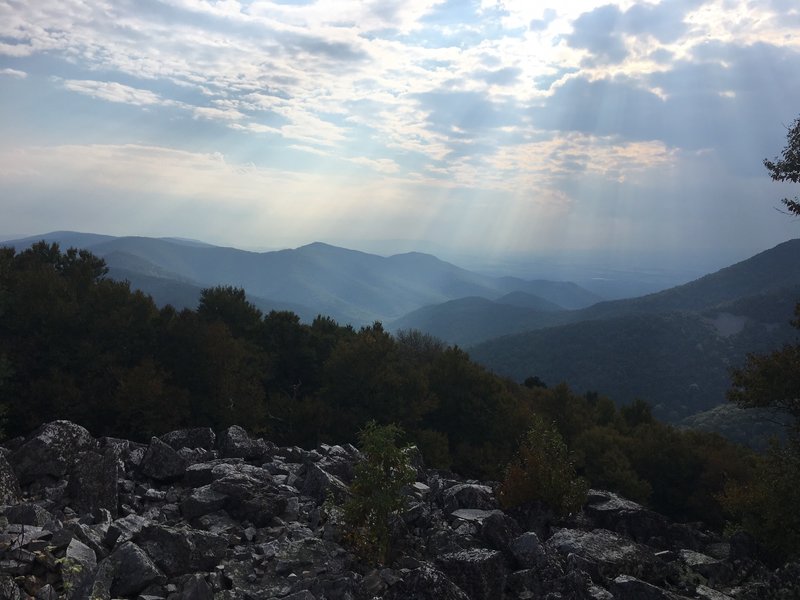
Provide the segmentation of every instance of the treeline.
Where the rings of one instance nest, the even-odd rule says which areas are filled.
[[[104,262],[87,252],[40,243],[19,253],[9,248],[0,248],[0,384],[7,436],[23,435],[43,422],[58,418],[76,420],[95,434],[148,440],[150,436],[187,426],[225,427],[237,423],[280,444],[312,446],[320,442],[352,443],[367,420],[398,424],[421,450],[428,464],[485,479],[499,479],[521,440],[537,418],[554,424],[572,453],[578,472],[596,486],[619,491],[677,519],[700,519],[719,528],[725,523],[718,499],[727,482],[745,484],[755,477],[753,455],[713,434],[682,432],[656,421],[643,401],[620,409],[609,399],[593,394],[579,395],[563,384],[549,389],[534,377],[525,386],[497,377],[471,361],[466,353],[416,331],[390,336],[379,323],[357,330],[321,316],[306,325],[288,311],[264,314],[248,302],[242,290],[225,286],[204,290],[197,310],[158,309],[150,297],[131,290],[127,283],[106,279]]]

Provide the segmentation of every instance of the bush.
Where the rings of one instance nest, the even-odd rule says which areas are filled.
[[[800,514],[797,509],[800,504],[800,439],[794,438],[784,446],[774,444],[767,454],[757,458],[753,476],[747,482],[730,482],[719,500],[731,519],[727,532],[743,530],[751,534],[767,554],[766,558],[776,564],[800,557]]]
[[[415,480],[415,471],[409,461],[409,453],[397,446],[396,440],[402,433],[401,429],[394,425],[379,426],[371,420],[359,433],[360,447],[366,458],[356,466],[354,479],[350,489],[352,497],[344,504],[342,514],[346,538],[356,552],[365,558],[383,564],[388,556],[391,535],[390,518],[405,507],[405,497],[402,492],[403,488]]]
[[[504,479],[498,490],[498,497],[504,507],[509,508],[535,501],[541,501],[560,515],[565,515],[580,508],[586,499],[588,485],[585,480],[577,476],[573,460],[562,437],[553,426],[548,426],[538,415],[521,443],[517,456],[506,468]]]

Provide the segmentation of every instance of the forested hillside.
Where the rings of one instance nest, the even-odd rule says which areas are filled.
[[[429,465],[498,480],[524,434],[536,423],[552,423],[571,451],[577,471],[594,485],[619,491],[678,519],[701,519],[719,528],[726,519],[719,502],[727,485],[749,481],[756,476],[759,458],[715,435],[679,431],[655,421],[642,401],[618,409],[612,400],[593,394],[577,395],[564,384],[548,390],[533,379],[525,386],[500,378],[470,360],[467,354],[416,331],[390,336],[378,322],[357,330],[321,316],[305,325],[291,312],[261,313],[238,288],[220,287],[204,290],[198,310],[158,309],[152,299],[104,276],[106,265],[90,253],[40,242],[24,252],[0,248],[0,384],[7,436],[18,435],[55,418],[68,418],[85,426],[95,435],[123,436],[141,440],[181,427],[240,425],[285,445],[354,441],[367,420],[400,425],[409,441],[417,444]]]
[[[621,403],[629,403],[638,397],[651,403],[658,418],[673,422],[724,403],[726,390],[730,387],[729,368],[743,364],[747,353],[769,351],[797,337],[788,320],[800,289],[794,289],[752,298],[705,313],[673,312],[658,314],[634,314],[615,318],[591,320],[499,338],[485,342],[470,349],[470,353],[477,361],[496,372],[520,381],[533,374],[550,383],[568,382],[579,391],[595,390],[610,396]]]
[[[340,322],[361,325],[397,318],[420,307],[467,296],[495,298],[517,291],[537,295],[546,301],[570,309],[586,307],[600,300],[598,296],[573,283],[488,276],[466,270],[427,254],[413,252],[385,257],[320,243],[313,243],[294,249],[266,252],[253,252],[170,238],[116,237],[70,232],[55,232],[44,235],[4,242],[22,251],[40,240],[86,249],[105,260],[112,278],[130,280],[132,287],[153,295],[158,304],[169,303],[181,307],[196,308],[201,288],[218,285],[231,285],[244,289],[255,304],[277,310],[293,310],[309,323],[317,313],[330,316]]]

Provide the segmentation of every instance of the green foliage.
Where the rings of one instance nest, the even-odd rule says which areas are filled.
[[[216,287],[202,290],[199,304],[197,310],[197,315],[202,319],[209,321],[219,321],[224,322],[234,336],[254,339],[258,336],[262,323],[262,312],[247,300],[243,289],[230,286],[218,286]]]
[[[800,513],[796,510],[800,503],[800,345],[786,345],[771,353],[762,355],[750,354],[744,367],[732,371],[733,386],[727,396],[740,407],[771,409],[791,418],[789,439],[783,446],[775,441],[767,454],[759,459],[751,477],[743,482],[730,482],[721,498],[722,504],[732,518],[732,527],[740,527],[754,536],[776,561],[800,556]],[[800,304],[796,304],[794,326],[800,328]],[[785,202],[794,213],[800,211],[800,205]],[[795,123],[796,135],[800,135],[800,121]]]
[[[505,507],[512,507],[535,501],[543,502],[558,514],[565,515],[578,510],[585,501],[588,485],[586,481],[576,475],[574,462],[563,439],[556,429],[537,417],[533,419],[533,425],[528,431],[518,451],[517,457],[506,467],[505,476],[498,490],[498,498]]]
[[[728,393],[728,398],[743,408],[771,408],[789,414],[795,421],[795,429],[800,425],[800,344],[787,345],[773,352],[765,355],[750,354],[744,367],[732,370],[732,387]],[[798,304],[794,312],[800,315],[800,304]]]
[[[385,563],[389,553],[391,537],[391,517],[406,506],[402,489],[414,481],[415,474],[405,449],[397,446],[397,440],[402,434],[402,430],[393,424],[380,426],[371,420],[359,433],[360,447],[366,458],[356,466],[354,479],[350,488],[351,496],[343,507],[343,518],[347,540],[361,556],[380,564]]]
[[[767,454],[754,459],[751,476],[745,482],[729,482],[721,496],[721,503],[731,519],[729,530],[742,529],[753,535],[772,560],[778,562],[800,557],[800,513],[797,509],[800,504],[800,443],[795,439],[791,444],[783,446],[775,444]]]
[[[773,181],[800,183],[800,117],[792,123],[787,132],[787,143],[782,152],[780,157],[776,157],[773,161],[764,158],[763,163],[769,172]],[[800,215],[800,202],[797,197],[793,199],[784,198],[782,202],[790,214]]]
[[[629,437],[612,427],[598,425],[581,432],[574,442],[576,461],[584,477],[591,481],[594,486],[617,491],[629,499],[644,503],[648,502],[652,494],[652,485],[640,477],[631,461],[630,442]]]

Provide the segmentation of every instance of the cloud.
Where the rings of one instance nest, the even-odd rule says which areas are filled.
[[[115,82],[90,80],[64,80],[61,85],[68,90],[106,101],[141,106],[175,104],[162,98],[157,94],[149,90],[136,88]]]
[[[19,79],[23,79],[27,78],[28,74],[24,71],[19,70],[10,68],[0,69],[0,75],[6,76]]]
[[[529,29],[536,31],[540,31],[546,29],[555,18],[557,14],[554,8],[546,8],[543,13],[541,18],[532,19],[529,24]]]
[[[620,63],[629,55],[624,42],[620,35],[623,14],[617,6],[609,4],[582,15],[573,22],[574,32],[567,37],[567,42],[571,47],[588,50],[594,60],[603,63]]]
[[[195,118],[202,119],[232,121],[238,121],[244,118],[244,115],[240,112],[234,109],[228,108],[204,107],[194,107],[192,110]]]
[[[630,53],[626,42],[626,36],[652,37],[662,43],[674,42],[687,32],[688,26],[685,20],[688,14],[710,0],[663,0],[657,4],[635,3],[624,11],[614,4],[604,5],[582,14],[573,23],[573,33],[565,38],[571,47],[586,50],[591,54],[587,62],[599,64],[619,64],[628,57]]]
[[[604,202],[616,207],[614,194],[656,194],[646,181],[662,168],[681,180],[693,157],[718,162],[715,173],[758,177],[763,156],[772,156],[782,146],[783,125],[796,116],[800,87],[799,11],[789,0],[577,0],[559,3],[524,0],[387,0],[242,1],[147,0],[104,3],[39,0],[0,4],[0,74],[30,73],[21,95],[2,98],[15,112],[0,123],[0,151],[29,138],[80,153],[88,168],[117,174],[100,186],[113,198],[115,185],[135,196],[132,182],[149,178],[144,191],[172,198],[196,196],[223,212],[209,194],[225,194],[226,185],[247,201],[230,209],[247,213],[266,188],[312,220],[347,218],[351,208],[382,219],[367,203],[365,189],[381,199],[381,208],[413,206],[412,214],[434,218],[415,198],[437,198],[437,224],[446,224],[445,211],[468,207],[460,227],[481,226],[495,217],[479,207],[503,206],[506,226],[544,210],[565,215],[591,195],[582,188],[597,188]],[[17,158],[15,165],[52,165],[65,185],[81,181],[79,164],[59,170],[40,150]],[[98,128],[74,126],[80,114],[96,116]],[[315,194],[342,208],[337,214],[309,198]],[[189,159],[169,152],[169,147],[198,149]],[[224,154],[237,168],[212,162],[214,151]],[[198,178],[192,174],[205,168],[217,178]],[[107,147],[80,145],[103,137]],[[146,152],[131,143],[142,140],[148,144]],[[367,181],[363,189],[344,178]],[[266,202],[282,218],[288,212]],[[102,121],[114,113],[114,127]]]
[[[490,71],[485,70],[476,72],[475,76],[491,85],[506,86],[514,84],[518,81],[522,73],[522,69],[512,66]]]

